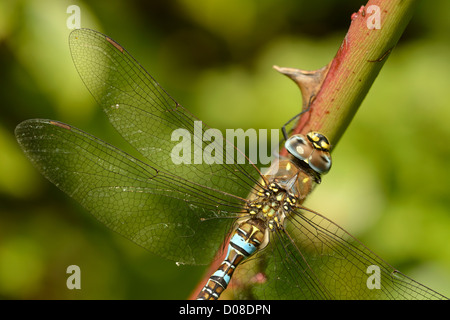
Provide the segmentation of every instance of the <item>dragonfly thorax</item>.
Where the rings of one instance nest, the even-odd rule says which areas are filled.
[[[286,215],[296,203],[297,199],[286,190],[276,183],[272,182],[266,189],[262,189],[257,193],[255,198],[248,204],[248,211],[251,216],[265,222],[266,228],[273,230],[276,228],[280,229],[284,227],[284,222]]]
[[[277,185],[277,189],[285,190],[284,192],[297,199],[297,203],[301,204],[309,193],[311,192],[315,185],[315,179],[313,175],[294,162],[287,160],[277,160],[272,165],[264,176],[264,186],[268,185],[266,192],[270,192],[271,190],[270,186],[273,184]],[[249,198],[252,202],[256,196],[260,196],[260,192]]]
[[[289,215],[293,208],[298,207],[312,190],[316,180],[307,172],[290,160],[277,160],[272,165],[265,175],[261,185],[263,187],[249,197],[246,207],[246,212],[245,216],[237,221],[236,225],[237,227],[250,220],[260,220],[264,227],[263,231],[265,235],[264,239],[259,247],[259,251],[267,245],[270,240],[270,232],[273,231],[284,229],[285,220]]]

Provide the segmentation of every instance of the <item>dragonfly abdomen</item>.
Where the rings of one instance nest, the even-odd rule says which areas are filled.
[[[263,242],[266,228],[264,222],[259,218],[247,220],[240,224],[233,234],[229,243],[226,257],[218,269],[210,278],[197,297],[198,300],[217,300],[222,292],[226,289],[230,281],[236,267],[238,265],[257,250]]]

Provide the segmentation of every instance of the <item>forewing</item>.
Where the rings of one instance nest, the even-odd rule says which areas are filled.
[[[69,43],[74,63],[80,76],[88,89],[107,114],[110,121],[120,134],[154,166],[208,187],[219,188],[224,191],[245,198],[260,178],[259,172],[252,163],[238,164],[235,159],[239,151],[230,143],[222,138],[216,140],[215,157],[222,160],[211,163],[205,162],[201,154],[210,143],[203,138],[209,128],[199,122],[194,123],[197,119],[171,97],[164,90],[142,66],[122,47],[112,39],[98,32],[87,29],[77,29],[70,34]],[[173,132],[186,132],[190,138],[189,145],[191,163],[174,163],[172,156],[173,147],[180,142],[172,141]]]

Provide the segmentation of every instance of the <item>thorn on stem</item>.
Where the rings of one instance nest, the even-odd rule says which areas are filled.
[[[276,65],[272,67],[279,72],[287,76],[291,79],[298,85],[300,89],[302,94],[303,108],[307,105],[311,98],[317,95],[328,72],[330,65],[329,64],[319,69],[312,71],[308,71],[294,68],[290,68],[280,67]]]

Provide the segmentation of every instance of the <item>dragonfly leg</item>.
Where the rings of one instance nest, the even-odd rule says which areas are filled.
[[[302,115],[310,110],[313,99],[315,99],[315,95],[311,95],[311,96],[307,105],[306,108],[286,122],[281,129],[283,134],[284,139],[285,141],[287,140],[289,136],[286,130],[287,125],[288,125],[293,121],[296,119],[299,119],[301,116]]]

